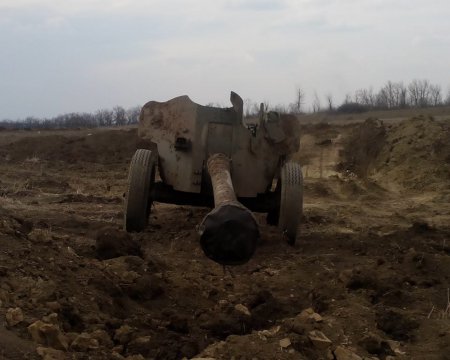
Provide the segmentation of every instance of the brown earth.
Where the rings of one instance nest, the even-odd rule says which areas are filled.
[[[350,144],[358,149],[367,148],[366,124],[335,125],[323,124],[303,125],[301,152],[295,156],[302,162],[305,176],[305,208],[301,235],[295,247],[288,246],[277,229],[266,225],[264,214],[256,215],[262,227],[262,241],[253,259],[247,265],[224,269],[206,258],[199,247],[196,226],[209,209],[159,204],[154,205],[149,226],[143,233],[129,235],[122,231],[122,203],[129,161],[137,146],[136,129],[35,132],[1,132],[0,142],[0,359],[176,359],[196,357],[226,359],[386,359],[390,356],[401,359],[450,359],[450,219],[449,124],[422,117],[398,123],[384,125],[385,135],[376,138],[377,150],[348,158]],[[354,173],[355,164],[362,165],[363,173]]]

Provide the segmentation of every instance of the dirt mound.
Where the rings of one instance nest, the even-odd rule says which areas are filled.
[[[63,131],[56,133],[47,134],[43,132],[34,136],[22,137],[13,142],[0,147],[0,157],[8,161],[16,162],[25,161],[31,164],[43,161],[61,161],[69,163],[84,162],[96,162],[107,163],[122,162],[131,157],[138,144],[137,129],[131,129],[129,130],[116,130],[96,131],[84,134],[83,133],[75,134]]]
[[[343,160],[338,166],[338,170],[349,172],[357,175],[362,178],[367,178],[371,168],[385,144],[386,140],[386,130],[383,122],[376,119],[369,118],[357,127],[353,129],[343,143],[343,147],[340,153]]]
[[[362,178],[372,177],[380,183],[389,187],[397,185],[403,188],[418,190],[433,190],[448,189],[450,181],[450,128],[448,124],[432,119],[434,118],[421,116],[386,126],[380,120],[369,119],[354,129],[345,141],[341,153],[342,161],[337,168],[341,171],[353,173]]]
[[[406,188],[421,190],[431,190],[448,189],[450,182],[450,128],[448,124],[434,120],[433,118],[417,117],[393,126],[388,130],[386,141],[374,164],[374,168],[377,172],[376,178],[384,183],[393,182],[401,185]]]

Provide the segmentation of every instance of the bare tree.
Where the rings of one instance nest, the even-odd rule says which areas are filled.
[[[317,92],[314,92],[314,96],[312,104],[313,112],[319,112],[321,108],[321,105],[320,100],[318,96]]]
[[[333,106],[333,97],[331,93],[327,93],[325,97],[326,97],[326,101],[328,106],[328,110],[331,111],[333,111],[334,107]]]
[[[384,87],[380,91],[384,93],[385,101],[385,106],[386,108],[391,109],[395,107],[395,86],[393,82],[389,81],[388,81]]]
[[[103,109],[102,110],[98,110],[95,115],[94,115],[96,119],[99,126],[112,126],[113,122],[113,113],[111,110]]]
[[[363,105],[367,107],[376,107],[377,103],[377,96],[374,92],[372,87],[371,87],[367,89],[359,89],[355,91],[355,102],[361,105]]]
[[[425,107],[429,105],[430,83],[428,80],[419,80],[415,79],[408,86],[408,92],[410,100],[410,105],[417,107]]]
[[[431,105],[434,106],[438,106],[442,104],[442,90],[440,86],[438,85],[430,85],[429,89],[430,95]]]
[[[348,93],[345,95],[344,102],[342,103],[347,104],[352,102],[352,98],[350,93]]]
[[[125,109],[124,108],[120,106],[116,106],[113,110],[114,116],[114,124],[117,126],[122,126],[126,124],[127,122]]]
[[[385,88],[381,88],[377,94],[376,101],[376,107],[379,108],[385,109],[389,108],[389,97],[388,93]]]
[[[25,127],[30,129],[39,127],[39,123],[40,123],[39,119],[32,116],[28,116],[24,121],[24,123]]]
[[[445,105],[450,106],[450,87],[447,93],[447,95],[445,101]]]
[[[134,124],[138,123],[140,114],[141,108],[140,106],[136,106],[128,109],[126,111],[127,124]]]
[[[355,91],[354,98],[354,102],[362,105],[364,104],[366,99],[365,98],[365,89],[359,89]]]
[[[294,112],[298,114],[300,114],[302,110],[302,105],[304,104],[305,98],[305,93],[299,86],[296,90],[296,98],[294,104]]]
[[[401,82],[394,83],[394,82],[389,81],[381,88],[376,97],[376,106],[382,108],[388,109],[401,108],[406,106],[406,98],[407,90],[403,83]]]
[[[407,89],[403,82],[399,82],[398,84],[397,82],[397,90],[396,94],[397,98],[397,106],[401,108],[405,108],[407,105]]]

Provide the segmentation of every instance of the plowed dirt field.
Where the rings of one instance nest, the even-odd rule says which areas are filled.
[[[301,150],[295,157],[302,163],[305,182],[302,230],[295,247],[288,246],[277,228],[266,225],[264,213],[256,215],[261,227],[261,244],[252,260],[243,266],[224,268],[207,259],[200,249],[196,227],[210,209],[155,203],[147,230],[136,235],[122,232],[122,207],[129,162],[138,144],[137,129],[60,131],[0,131],[0,359],[177,359],[188,358],[241,359],[450,359],[450,143],[449,122],[418,118],[382,126],[376,120],[362,124],[340,125],[319,124],[302,126]]]

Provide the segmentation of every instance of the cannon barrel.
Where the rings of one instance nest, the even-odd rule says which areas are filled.
[[[207,161],[207,167],[211,180],[213,188],[215,207],[203,220],[199,228],[200,240],[201,246],[206,256],[214,261],[223,265],[238,265],[246,263],[254,254],[259,238],[259,230],[257,222],[251,211],[237,201],[232,182],[230,171],[230,160],[225,154],[212,154]]]

